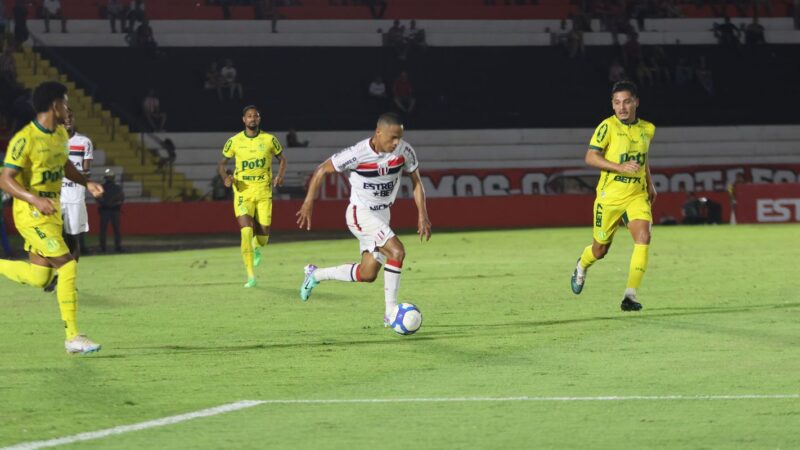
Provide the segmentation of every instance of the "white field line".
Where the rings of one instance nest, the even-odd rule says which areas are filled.
[[[375,404],[400,403],[446,403],[469,402],[611,402],[634,401],[715,401],[800,399],[800,394],[743,394],[741,395],[692,395],[636,396],[560,396],[538,397],[521,396],[513,397],[453,397],[349,399],[294,399],[248,400],[236,402],[194,412],[128,425],[48,440],[22,443],[0,449],[1,450],[32,450],[70,444],[90,440],[189,421],[194,419],[218,415],[260,405],[291,404]]]
[[[120,434],[174,424],[199,418],[213,416],[259,405],[264,402],[259,401],[241,401],[184,414],[162,418],[130,425],[125,425],[97,431],[82,433],[70,436],[48,440],[27,442],[0,449],[1,450],[31,450],[52,447],[97,439]]]

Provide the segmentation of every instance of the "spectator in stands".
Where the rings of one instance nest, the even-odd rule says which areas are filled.
[[[405,32],[404,38],[407,46],[414,48],[418,48],[423,49],[427,46],[425,30],[416,27],[416,20],[411,20],[409,28]]]
[[[223,19],[227,20],[231,19],[230,5],[231,1],[232,0],[218,0],[217,4],[218,3],[221,7],[223,16]]]
[[[225,186],[224,179],[217,173],[212,179],[211,184],[211,196],[212,200],[229,200],[233,199],[233,190],[232,186]],[[231,169],[227,169],[226,174],[230,176],[234,175]]]
[[[271,20],[271,33],[277,33],[277,23],[279,16],[276,6],[276,0],[253,0],[254,12],[254,16],[256,20]]]
[[[160,158],[157,164],[157,172],[163,172],[164,168],[168,166],[168,171],[171,172],[172,171],[172,167],[177,157],[176,152],[176,147],[171,139],[167,138],[160,142],[161,148],[165,151],[166,155]]]
[[[387,6],[387,0],[366,0],[370,10],[371,15],[373,19],[378,19],[382,18],[386,10]]]
[[[405,39],[405,28],[398,19],[395,19],[391,28],[386,33],[384,37],[384,45],[394,48],[396,50],[398,58],[402,60],[406,59],[407,51],[407,45]]]
[[[66,33],[66,19],[61,6],[60,0],[43,0],[42,11],[45,28],[45,33],[50,33],[50,19],[53,18],[61,20],[61,29],[62,33]]]
[[[0,56],[0,77],[10,85],[14,85],[16,82],[16,63],[14,53],[12,46],[7,45]]]
[[[413,87],[409,79],[407,72],[403,71],[400,74],[393,84],[393,95],[395,104],[399,109],[405,113],[411,113],[414,109],[416,103],[416,99],[413,95]]]
[[[101,251],[106,253],[106,238],[108,226],[110,224],[114,234],[114,243],[115,251],[122,252],[120,223],[121,209],[125,196],[121,186],[115,183],[115,173],[110,169],[106,169],[104,175],[104,180],[103,185],[104,191],[102,196],[97,199],[100,218],[99,241]]]
[[[700,57],[697,61],[695,67],[695,77],[700,85],[706,92],[710,96],[714,94],[712,72],[707,66],[705,57]]]
[[[560,23],[560,28],[556,31],[551,31],[550,28],[545,28],[545,32],[550,33],[550,42],[552,46],[563,47],[568,53],[567,39],[568,41],[569,32],[566,28],[567,19],[562,19]]]
[[[675,81],[676,85],[680,86],[684,86],[693,80],[693,68],[690,66],[685,58],[680,58],[676,66],[675,71]]]
[[[29,38],[29,33],[27,25],[28,7],[30,4],[30,0],[16,0],[13,10],[14,22],[14,35],[17,48]]]
[[[580,52],[581,58],[585,56],[584,38],[583,32],[576,28],[574,22],[573,23],[572,28],[567,35],[567,39],[566,43],[568,52],[570,58],[575,58]]]
[[[731,22],[729,17],[725,16],[722,24],[714,23],[713,30],[714,34],[717,39],[719,44],[726,47],[739,47],[741,36],[741,31],[733,24]]]
[[[612,85],[620,81],[626,80],[628,78],[625,69],[622,65],[618,59],[614,59],[609,68],[608,80]]]
[[[144,22],[146,19],[145,7],[144,0],[133,0],[129,7],[127,15],[128,23],[127,31],[131,32],[136,29],[136,22]]]
[[[32,102],[32,91],[29,89],[23,89],[16,97],[13,104],[14,118],[16,124],[15,132],[35,119],[36,115]]]
[[[737,173],[734,181],[727,186],[727,188],[730,204],[731,213],[730,222],[732,225],[736,223],[735,213],[737,205],[737,187],[740,185],[745,183],[744,175],[741,173]]]
[[[243,98],[243,87],[241,83],[238,79],[238,74],[236,68],[234,67],[231,59],[226,59],[225,63],[220,72],[222,83],[222,87],[229,88],[229,98],[234,99],[234,93],[238,93],[238,98]]]
[[[302,141],[300,140],[296,131],[294,128],[290,128],[287,133],[286,137],[287,147],[309,147],[309,141],[307,140]]]
[[[155,56],[157,47],[157,44],[154,38],[153,30],[146,18],[136,29],[135,39],[136,47],[143,49],[145,53],[151,56]]]
[[[222,87],[223,83],[220,71],[216,62],[212,62],[205,74],[204,89],[209,90],[216,90],[218,100],[222,102]]]
[[[699,199],[698,200],[693,191],[688,191],[687,199],[682,206],[683,224],[701,224],[706,222],[704,215],[703,206]]]
[[[383,111],[386,109],[388,97],[386,86],[381,76],[376,76],[374,80],[369,84],[368,93],[370,101],[373,105],[373,111]]]
[[[151,131],[163,131],[167,118],[166,113],[162,112],[160,108],[160,100],[157,96],[155,90],[151,88],[145,98],[143,99],[142,108],[145,119],[150,127]]]
[[[627,42],[622,47],[623,63],[629,73],[636,73],[643,59],[641,46],[638,40],[638,36],[635,32],[628,35]]]
[[[107,18],[109,19],[112,33],[117,33],[117,29],[116,22],[119,20],[121,32],[126,33],[127,29],[125,20],[127,12],[123,0],[108,0],[106,7]]]
[[[745,40],[745,44],[749,46],[755,46],[759,45],[766,44],[765,37],[765,30],[763,26],[758,22],[758,17],[753,17],[752,22],[745,27],[744,32]]]

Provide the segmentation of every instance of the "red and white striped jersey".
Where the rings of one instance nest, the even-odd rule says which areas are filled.
[[[83,172],[83,164],[84,160],[93,160],[93,144],[89,138],[79,133],[75,133],[69,140],[69,161],[81,172]],[[61,203],[85,203],[85,188],[82,186],[66,178],[62,180]]]
[[[381,153],[373,149],[368,138],[333,155],[331,160],[337,172],[349,172],[348,178],[351,186],[350,203],[375,211],[387,209],[393,204],[400,186],[400,179],[403,172],[412,173],[418,169],[418,160],[415,152],[409,143],[401,140],[396,149],[390,153]]]

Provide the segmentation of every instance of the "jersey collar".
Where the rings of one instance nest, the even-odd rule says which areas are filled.
[[[623,121],[616,116],[616,114],[613,116],[622,124],[628,126],[635,125],[639,122],[639,118],[638,117],[632,122],[628,123]]]
[[[257,133],[253,136],[249,136],[246,131],[246,130],[241,133],[248,139],[253,139],[259,136],[261,131],[260,129],[257,129]]]
[[[50,130],[45,127],[38,122],[35,118],[32,122],[38,130],[46,134],[52,134],[56,131],[54,130]]]

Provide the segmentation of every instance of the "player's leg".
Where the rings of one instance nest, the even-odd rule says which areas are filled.
[[[270,235],[270,228],[272,216],[272,201],[270,197],[259,201],[256,206],[256,214],[254,218],[254,228],[255,237],[253,242],[254,250],[254,266],[258,267],[260,265],[262,256],[262,248],[268,244]]]
[[[254,222],[252,216],[244,214],[237,217],[237,221],[240,227],[241,243],[240,250],[242,258],[246,271],[248,280],[245,286],[247,288],[255,287],[256,283],[254,272],[253,250]]]
[[[593,240],[591,245],[585,247],[577,261],[576,265],[571,278],[571,287],[574,294],[581,294],[584,285],[588,269],[596,262],[605,256],[609,250],[620,219],[625,209],[614,205],[602,203],[597,198],[594,203],[593,212]]]
[[[4,259],[0,259],[0,274],[12,281],[22,284],[38,287],[43,287],[47,285],[51,278],[52,274],[52,267],[45,261],[41,261],[35,258],[35,254],[31,253],[30,261],[15,261]]]
[[[642,309],[642,305],[638,302],[637,291],[646,272],[648,264],[651,233],[652,216],[650,204],[645,196],[641,196],[631,202],[627,209],[627,215],[629,220],[628,227],[634,241],[634,247],[630,261],[628,281],[621,305],[621,309],[625,311],[637,311]]]
[[[398,302],[398,294],[403,263],[405,256],[405,252],[403,244],[396,236],[392,236],[379,250],[387,259],[384,268],[384,281],[385,303],[384,326],[388,325],[388,318]]]
[[[64,322],[66,335],[65,348],[68,354],[86,354],[96,352],[101,349],[101,345],[80,334],[77,324],[77,317],[78,295],[76,287],[77,271],[77,261],[68,253],[59,256],[46,258],[50,264],[59,271],[59,280],[56,291],[61,317]]]

